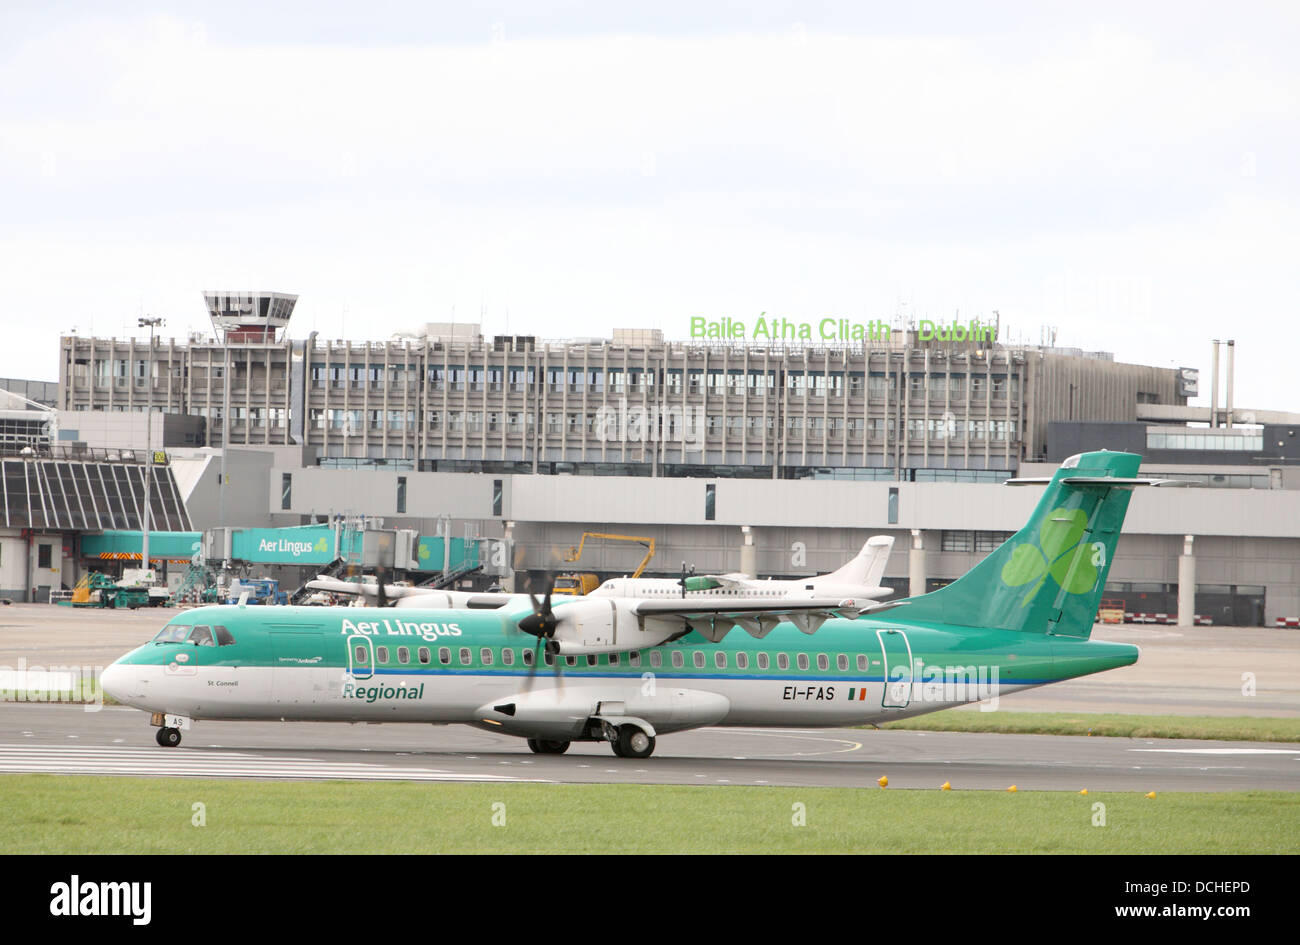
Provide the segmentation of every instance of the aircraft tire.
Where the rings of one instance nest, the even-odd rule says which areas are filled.
[[[612,746],[616,755],[627,758],[640,759],[648,758],[653,753],[655,746],[655,738],[646,734],[643,730],[634,725],[628,724],[620,727],[618,737]]]
[[[177,747],[181,742],[181,734],[178,729],[167,727],[160,727],[156,734],[156,740],[158,744],[163,747]]]
[[[562,754],[566,752],[570,745],[569,741],[546,739],[539,739],[531,738],[527,740],[528,747],[535,753],[544,754]]]

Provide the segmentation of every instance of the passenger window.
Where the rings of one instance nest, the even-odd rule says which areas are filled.
[[[215,642],[209,626],[196,626],[191,633],[189,637],[189,642],[196,646],[215,646]]]
[[[701,651],[697,650],[693,655],[693,663],[696,668],[704,668],[706,661],[705,654]]]
[[[868,658],[866,654],[858,654],[856,662],[858,670],[864,672],[868,670]]]
[[[782,653],[777,655],[777,665],[779,670],[788,670],[790,665],[788,654]]]
[[[587,664],[589,667],[593,667],[597,665],[597,655],[593,654],[587,654]]]
[[[550,667],[555,665],[555,659],[553,654],[548,651],[544,651],[544,656],[543,656],[545,664]]]
[[[825,654],[817,654],[817,664],[819,671],[825,671],[829,669],[829,657]]]
[[[842,653],[837,655],[837,667],[840,672],[849,670],[849,661],[847,655]]]
[[[369,655],[368,648],[364,646],[358,646],[355,648],[354,661],[357,665],[367,665],[369,661]]]
[[[565,659],[567,665],[574,668],[577,664],[576,656],[569,655]]]
[[[507,666],[513,665],[514,661],[514,650],[509,648],[504,648],[502,652],[502,663]]]
[[[427,647],[420,647],[417,652],[418,659],[421,664],[428,664],[431,660],[431,650]]]
[[[213,626],[219,646],[225,646],[234,645],[235,640],[226,627],[222,626]]]
[[[736,654],[735,660],[737,668],[742,669],[748,668],[748,654],[741,652]]]
[[[389,656],[387,647],[383,646],[376,647],[377,662],[380,664],[387,664],[388,662]]]
[[[629,654],[629,664],[634,667],[639,667],[641,662],[641,655],[639,651],[634,651]]]
[[[663,660],[663,656],[661,652],[656,650],[657,651],[651,651],[649,658],[651,668],[658,668],[662,667]]]
[[[684,665],[684,657],[681,651],[673,651],[671,656],[672,666],[675,668],[682,668]]]
[[[724,669],[727,668],[727,658],[725,652],[719,651],[715,655],[715,666],[720,669]]]
[[[449,665],[451,661],[451,655],[449,647],[439,647],[439,660],[442,665]]]
[[[530,667],[534,665],[535,659],[535,652],[531,649],[525,649],[522,654],[523,664]]]
[[[617,653],[612,653],[608,655],[608,664],[611,666],[618,666],[620,661],[619,654]]]
[[[480,650],[480,658],[483,665],[488,666],[493,664],[493,651],[489,648],[485,647]]]
[[[472,661],[471,650],[467,647],[461,647],[459,650],[459,661],[460,665],[470,665]]]
[[[764,652],[757,653],[757,667],[761,670],[769,670],[770,661],[768,653]]]
[[[810,664],[808,655],[805,653],[799,653],[797,656],[797,666],[800,671],[807,671]]]
[[[397,653],[399,664],[408,664],[410,656],[408,647],[403,646],[398,648]]]

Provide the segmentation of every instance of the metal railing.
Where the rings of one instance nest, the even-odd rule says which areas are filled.
[[[36,459],[49,459],[97,462],[121,462],[145,464],[148,454],[143,450],[97,448],[67,444],[25,444],[14,442],[0,442],[0,455]]]

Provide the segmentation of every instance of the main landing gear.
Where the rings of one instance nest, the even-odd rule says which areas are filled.
[[[612,749],[617,756],[625,758],[638,759],[648,758],[654,752],[655,738],[647,734],[640,728],[634,725],[624,725],[619,728],[617,737],[611,743]]]
[[[156,734],[156,740],[158,744],[163,747],[177,747],[181,742],[181,733],[179,729],[168,727],[160,727]]]
[[[545,754],[562,754],[566,752],[570,745],[570,741],[530,738],[527,741],[528,746],[534,753]]]
[[[591,726],[590,731],[578,740],[585,741],[608,741],[616,756],[631,759],[642,759],[650,757],[655,747],[655,737],[636,724],[627,723],[615,725],[607,720]],[[532,752],[540,754],[564,754],[570,746],[571,741],[539,738],[529,738],[526,743]]]

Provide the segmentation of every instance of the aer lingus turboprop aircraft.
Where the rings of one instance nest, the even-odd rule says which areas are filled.
[[[731,599],[716,600],[584,598],[508,603],[496,610],[202,607],[174,617],[155,638],[104,670],[103,690],[118,701],[151,712],[160,745],[175,746],[192,720],[313,720],[463,723],[526,738],[533,752],[561,753],[574,741],[610,741],[619,756],[645,758],[661,734],[712,725],[840,726],[883,722],[1131,664],[1139,657],[1136,646],[1088,640],[1133,487],[1160,482],[1136,478],[1140,456],[1102,451],[1072,456],[1052,477],[1026,526],[954,583],[889,610],[857,617],[858,601]]]
[[[690,598],[737,597],[786,598],[813,597],[847,597],[876,599],[888,596],[892,589],[880,584],[894,541],[893,536],[872,536],[855,557],[836,571],[799,579],[756,580],[739,573],[712,575],[683,575],[680,579],[662,578],[615,578],[607,580],[587,596],[593,597],[653,597],[680,596]]]
[[[856,556],[836,571],[800,579],[759,581],[738,573],[713,575],[683,574],[681,578],[616,578],[605,581],[587,596],[593,597],[659,598],[668,597],[707,598],[719,597],[790,598],[849,598],[873,600],[888,596],[892,589],[880,584],[894,541],[892,536],[872,536]],[[462,608],[479,609],[498,608],[513,601],[517,603],[524,596],[501,593],[470,592],[386,584],[376,581],[357,582],[320,575],[307,583],[307,588],[361,597],[374,604],[402,608]]]

